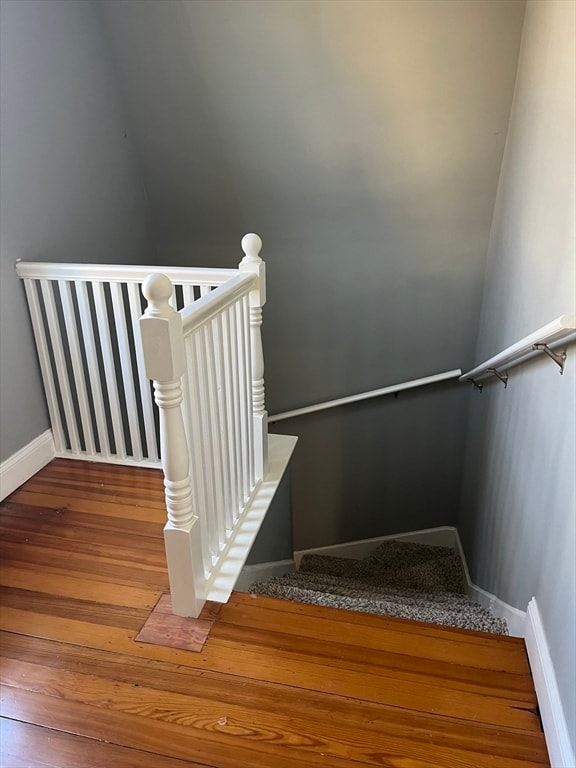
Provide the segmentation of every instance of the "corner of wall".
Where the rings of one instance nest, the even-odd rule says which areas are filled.
[[[47,430],[10,457],[0,464],[0,501],[4,499],[51,461],[55,456],[55,447],[51,430]]]

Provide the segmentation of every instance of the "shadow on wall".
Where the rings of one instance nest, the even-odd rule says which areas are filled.
[[[295,434],[300,438],[293,460],[293,507],[296,550],[442,525],[455,525],[459,499],[459,485],[453,480],[461,474],[464,417],[469,392],[465,386],[442,384],[421,390],[354,404],[271,425],[271,431]]]

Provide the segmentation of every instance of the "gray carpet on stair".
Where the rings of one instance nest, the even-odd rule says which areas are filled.
[[[461,559],[455,551],[446,547],[438,547],[394,541],[389,541],[380,545],[368,556],[361,560],[317,555],[306,555],[302,558],[299,571],[251,585],[249,591],[254,594],[266,595],[305,603],[346,609],[498,634],[508,634],[505,620],[495,617],[468,596]]]

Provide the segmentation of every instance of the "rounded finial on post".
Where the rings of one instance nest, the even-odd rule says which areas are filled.
[[[170,279],[166,275],[159,273],[153,273],[145,278],[142,285],[142,293],[148,302],[148,306],[146,310],[146,315],[157,315],[155,316],[170,314],[175,310],[170,306],[169,300],[172,295],[173,289],[173,285]]]
[[[245,254],[245,256],[242,261],[259,262],[260,260],[259,253],[262,247],[262,240],[256,233],[249,233],[242,238],[241,245],[242,249]]]

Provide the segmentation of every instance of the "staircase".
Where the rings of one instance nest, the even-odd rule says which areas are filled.
[[[305,603],[432,623],[440,625],[504,635],[509,634],[505,620],[494,616],[468,596],[462,561],[458,553],[451,548],[395,541],[381,543],[369,556],[359,560],[312,554],[304,555],[298,571],[251,585],[250,592]]]
[[[200,622],[174,616],[163,643],[136,640],[169,588],[163,541],[165,513],[162,476],[156,469],[55,459],[0,504],[0,597],[2,601],[2,631],[0,635],[0,765],[10,768],[77,768],[81,766],[128,768],[361,768],[550,768],[524,643],[521,638],[490,635],[234,592],[216,615],[203,648],[190,650]],[[434,559],[444,560],[444,578],[456,570],[450,549],[401,547],[413,553],[413,562],[388,577],[400,581],[400,571],[431,574]],[[300,576],[320,577],[317,557],[305,559]],[[332,566],[359,576],[369,559]],[[417,552],[435,556],[416,566]]]

